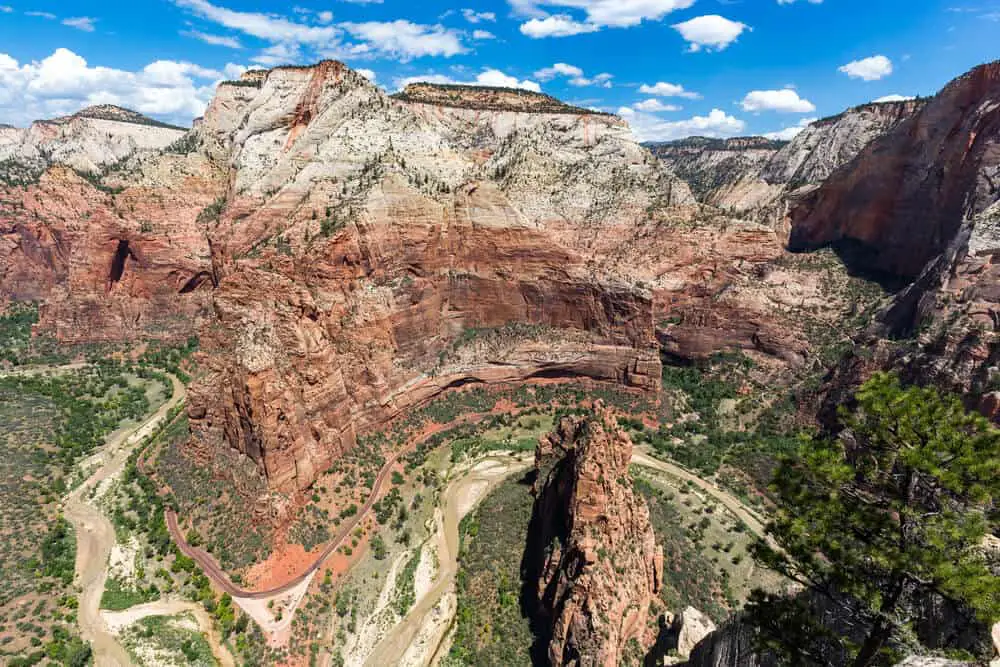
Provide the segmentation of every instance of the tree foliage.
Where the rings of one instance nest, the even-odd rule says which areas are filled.
[[[828,664],[829,651],[813,651],[818,639],[831,637],[831,622],[819,619],[818,607],[850,620],[854,630],[837,635],[846,660],[858,666],[882,664],[891,659],[891,640],[914,619],[917,600],[935,593],[966,606],[985,624],[1000,619],[1000,579],[990,572],[981,545],[985,535],[996,528],[995,501],[1000,493],[1000,432],[980,415],[968,413],[956,396],[944,396],[932,388],[904,387],[894,375],[878,373],[858,391],[854,411],[840,410],[845,430],[838,439],[806,440],[795,458],[783,462],[773,484],[781,507],[768,529],[778,546],[762,544],[756,548],[759,559],[806,587],[808,593],[795,601],[758,594],[750,609],[766,646],[796,663]],[[808,599],[823,599],[823,605],[809,604]]]

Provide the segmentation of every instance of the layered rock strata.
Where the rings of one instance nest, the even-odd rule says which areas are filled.
[[[527,581],[536,582],[533,605],[549,665],[621,665],[627,644],[634,639],[640,647],[649,648],[651,638],[647,626],[649,610],[662,583],[662,551],[656,544],[645,501],[633,490],[628,470],[633,445],[627,435],[619,428],[613,414],[598,403],[592,416],[563,418],[552,433],[541,440],[536,451],[535,501],[525,560]]]

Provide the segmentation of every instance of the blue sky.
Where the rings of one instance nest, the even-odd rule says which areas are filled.
[[[788,136],[808,120],[839,112],[846,107],[892,95],[928,95],[976,64],[1000,58],[1000,0],[502,0],[445,2],[441,0],[255,2],[231,0],[0,0],[0,122],[22,126],[34,119],[70,113],[90,103],[119,103],[165,120],[185,124],[202,111],[219,79],[238,76],[245,68],[337,58],[364,72],[390,92],[412,79],[515,85],[543,91],[576,104],[617,112],[628,119],[640,139],[669,139],[692,134],[719,136],[772,133]]]

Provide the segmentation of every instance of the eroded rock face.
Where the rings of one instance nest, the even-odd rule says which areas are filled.
[[[946,249],[966,222],[984,213],[997,200],[1000,169],[1000,61],[978,67],[952,82],[916,113],[867,146],[852,164],[837,171],[813,194],[799,203],[791,213],[792,230],[789,245],[794,249],[805,250],[836,242],[852,242],[864,248],[859,262],[865,268],[912,279],[919,275],[927,263]]]
[[[627,642],[635,639],[644,650],[651,644],[647,623],[650,608],[662,583],[662,552],[655,539],[644,500],[634,492],[628,470],[633,445],[609,411],[599,404],[592,416],[562,418],[554,432],[543,438],[536,449],[536,497],[525,560],[527,581],[537,581],[536,621],[549,635],[542,638],[550,665],[609,666],[621,665]]]
[[[631,267],[603,268],[595,263],[592,236],[606,235],[608,243],[639,220],[693,201],[686,187],[636,144],[618,118],[588,114],[485,110],[393,99],[338,62],[307,68],[279,68],[239,85],[223,85],[196,132],[213,162],[230,165],[231,192],[219,219],[207,225],[218,288],[213,296],[216,320],[203,337],[208,375],[192,391],[193,428],[200,439],[221,438],[257,462],[272,488],[287,492],[305,488],[363,433],[454,386],[472,383],[517,382],[537,377],[588,377],[656,391],[659,373],[651,291],[638,285]],[[479,355],[464,354],[456,343],[511,330],[517,324],[528,325]]]
[[[838,168],[850,162],[874,139],[891,130],[923,106],[923,100],[901,102],[874,103],[852,108],[839,115],[813,122],[789,142],[774,141],[761,137],[746,137],[724,140],[694,138],[651,146],[652,151],[689,183],[701,201],[786,231],[783,220],[788,208],[825,180]]]

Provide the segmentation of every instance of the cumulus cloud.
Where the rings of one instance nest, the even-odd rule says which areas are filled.
[[[394,82],[397,89],[402,89],[412,83],[425,83],[471,85],[475,85],[491,87],[516,88],[537,92],[541,92],[541,87],[537,82],[530,80],[520,80],[497,69],[487,68],[482,71],[472,80],[462,80],[441,74],[429,74],[398,78]]]
[[[665,104],[658,99],[651,98],[636,103],[631,106],[634,110],[652,113],[661,112],[672,112],[681,110],[681,107],[676,105]]]
[[[496,22],[496,14],[492,12],[478,12],[472,9],[466,8],[461,10],[462,14],[466,21],[473,24],[484,22]]]
[[[752,91],[746,94],[741,103],[743,110],[751,112],[772,111],[791,113],[807,113],[815,111],[815,105],[809,101],[800,97],[794,89],[787,88],[780,90],[772,90]]]
[[[873,100],[874,104],[875,103],[902,102],[909,101],[916,99],[915,96],[907,96],[896,94],[890,94]]]
[[[600,26],[574,20],[570,15],[561,14],[538,18],[534,18],[520,25],[520,32],[529,37],[536,39],[548,37],[564,37],[600,31]]]
[[[701,95],[695,92],[688,91],[681,85],[665,82],[658,82],[652,85],[643,84],[638,88],[641,94],[658,96],[663,97],[680,97],[690,99],[700,99]]]
[[[172,0],[175,4],[206,20],[270,44],[254,60],[264,65],[300,62],[304,59],[304,49],[309,49],[310,57],[359,58],[390,57],[403,61],[425,56],[439,56],[448,57],[468,52],[462,41],[463,33],[440,25],[417,24],[406,20],[332,23],[333,15],[328,12],[313,13],[306,10],[306,16],[313,16],[315,20],[311,23],[263,13],[232,10],[205,0]],[[344,41],[349,37],[355,41]]]
[[[212,4],[206,0],[173,0],[178,6],[189,10],[202,18],[254,37],[268,41],[320,45],[326,46],[339,40],[339,30],[331,26],[312,26],[268,14],[236,11]]]
[[[718,15],[703,15],[672,26],[689,44],[689,52],[697,52],[702,50],[717,51],[724,50],[740,36],[744,30],[752,29],[747,25]]]
[[[481,40],[489,40],[494,39],[497,37],[489,31],[480,29],[475,29],[472,34],[473,39],[478,41]]]
[[[215,82],[233,73],[239,66],[227,66],[226,73],[189,63],[163,60],[155,61],[137,72],[88,64],[84,58],[65,48],[59,48],[42,60],[22,64],[7,54],[0,53],[0,121],[24,127],[34,120],[70,114],[86,106],[97,104],[117,104],[176,124],[187,125],[195,117],[200,116],[214,93]]]
[[[597,29],[608,27],[629,27],[637,25],[646,20],[657,21],[673,11],[691,7],[696,0],[508,0],[515,13],[536,18],[542,18],[547,15],[546,6],[564,14],[566,10],[577,10],[584,14],[582,22]]]
[[[789,141],[794,138],[812,123],[816,122],[817,118],[806,118],[801,120],[794,126],[788,127],[778,131],[763,134],[767,138],[773,140]]]
[[[614,77],[609,73],[600,73],[592,77],[586,77],[583,70],[576,66],[565,63],[555,63],[553,66],[541,69],[534,73],[534,77],[544,81],[548,81],[558,77],[564,77],[568,79],[568,83],[573,86],[580,87],[595,85],[606,88],[612,87],[611,81]]]
[[[373,83],[377,82],[377,75],[372,69],[361,68],[356,70],[356,72]]]
[[[432,26],[417,24],[404,20],[387,22],[342,23],[342,27],[353,36],[362,40],[371,48],[383,54],[394,56],[404,60],[424,56],[443,56],[448,57],[467,52],[461,41],[459,33],[440,25]]]
[[[668,121],[654,115],[624,107],[618,111],[628,122],[637,141],[669,141],[690,136],[727,137],[738,135],[744,131],[746,126],[745,122],[718,109],[714,109],[706,116],[694,116],[684,120]]]
[[[839,71],[846,74],[852,78],[857,78],[867,81],[872,81],[879,80],[888,76],[893,73],[893,65],[890,59],[883,55],[877,55],[848,63],[840,67]]]

